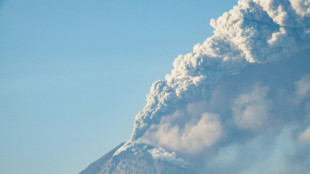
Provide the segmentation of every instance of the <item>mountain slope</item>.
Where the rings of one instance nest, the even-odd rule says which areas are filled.
[[[147,174],[170,174],[174,173],[181,174],[193,174],[193,171],[187,168],[188,164],[180,158],[177,158],[175,153],[167,151],[161,148],[156,148],[152,146],[143,143],[127,144],[122,143],[111,151],[90,165],[79,174]]]

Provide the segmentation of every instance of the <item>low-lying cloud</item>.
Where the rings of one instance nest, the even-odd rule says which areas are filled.
[[[222,133],[222,128],[220,120],[218,115],[210,113],[202,113],[201,116],[195,118],[188,114],[188,110],[187,113],[180,113],[183,111],[179,111],[170,116],[166,116],[174,118],[164,119],[157,125],[153,125],[147,133],[142,137],[143,141],[144,141],[157,146],[161,146],[176,151],[182,151],[188,153],[195,153],[200,151],[205,148],[210,146],[217,142],[220,137]],[[182,122],[178,122],[181,117],[189,117],[190,119],[186,124],[182,126]]]

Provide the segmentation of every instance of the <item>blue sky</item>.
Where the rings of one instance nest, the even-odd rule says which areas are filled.
[[[209,19],[217,17],[234,6],[236,1],[227,0],[193,1],[188,0],[162,1],[115,1],[109,0],[77,1],[17,0],[11,1],[5,0],[0,2],[0,146],[0,173],[11,174],[21,173],[30,174],[59,174],[78,173],[88,165],[120,143],[130,137],[134,118],[137,112],[142,109],[145,103],[145,97],[154,81],[161,79],[172,69],[172,61],[180,54],[184,54],[191,51],[194,44],[204,41],[207,37],[212,35],[212,29],[209,25]]]

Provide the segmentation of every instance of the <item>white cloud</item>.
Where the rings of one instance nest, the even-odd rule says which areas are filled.
[[[181,158],[179,158],[177,157],[175,152],[169,152],[164,149],[160,147],[159,148],[155,148],[148,150],[148,151],[152,156],[154,159],[159,159],[163,161],[167,161],[169,162],[185,168],[188,166],[188,163]]]
[[[142,141],[144,141],[157,146],[161,146],[170,149],[170,150],[188,153],[195,153],[200,151],[203,149],[211,146],[218,141],[221,136],[222,132],[222,128],[221,123],[218,115],[209,113],[202,113],[200,117],[196,118],[190,115],[185,114],[181,112],[176,112],[172,118],[167,116],[169,118],[163,120],[159,125],[153,125],[149,131],[142,137]],[[187,117],[188,120],[184,126],[182,126],[181,122],[176,120],[181,118],[179,117]]]

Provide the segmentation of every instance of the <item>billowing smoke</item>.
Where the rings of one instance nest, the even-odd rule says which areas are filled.
[[[210,146],[217,142],[221,135],[222,131],[221,123],[218,115],[210,113],[205,112],[197,115],[191,111],[193,105],[189,105],[185,111],[178,110],[174,114],[163,117],[162,121],[157,125],[152,125],[150,129],[146,133],[143,137],[142,141],[152,144],[163,146],[169,149],[172,149],[177,151],[181,151],[189,153],[193,153],[198,152],[205,148]]]
[[[238,5],[216,20],[212,19],[210,23],[214,30],[214,35],[201,44],[195,45],[192,53],[178,56],[173,63],[174,69],[162,80],[154,83],[147,97],[147,103],[143,110],[136,115],[133,133],[130,142],[139,141],[178,152],[193,161],[197,160],[200,166],[199,171],[219,174],[224,173],[259,173],[276,174],[295,173],[302,174],[310,171],[310,51],[310,0],[239,0]]]
[[[238,73],[249,64],[257,63],[264,64],[270,62],[279,61],[294,55],[310,47],[310,10],[309,0],[240,0],[237,5],[231,11],[227,12],[216,20],[212,19],[210,23],[214,28],[214,35],[206,40],[203,44],[198,44],[194,46],[193,52],[188,54],[177,57],[173,64],[174,68],[171,73],[166,76],[165,80],[158,81],[153,84],[147,98],[147,103],[144,109],[136,116],[134,128],[132,136],[132,140],[140,138],[149,129],[151,125],[159,123],[164,115],[171,114],[180,108],[185,107],[189,102],[200,100],[208,100],[216,84],[226,76],[230,76]]]

